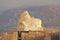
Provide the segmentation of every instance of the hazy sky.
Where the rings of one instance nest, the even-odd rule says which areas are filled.
[[[47,5],[60,5],[60,0],[0,0],[0,12],[4,11],[8,9],[19,7],[26,6],[34,6]]]

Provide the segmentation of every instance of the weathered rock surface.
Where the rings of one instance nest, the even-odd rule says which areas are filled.
[[[43,30],[41,23],[41,20],[37,18],[32,17],[30,16],[28,11],[23,11],[19,13],[18,18],[18,22],[17,29],[23,31],[36,31]]]

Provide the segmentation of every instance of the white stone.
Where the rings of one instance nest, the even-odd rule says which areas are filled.
[[[21,28],[22,30],[22,26],[24,27],[24,31],[36,31],[43,30],[42,24],[40,19],[35,18],[30,16],[28,11],[22,11],[20,14],[18,22],[18,27],[17,25],[18,29]],[[21,23],[22,25],[19,24]]]

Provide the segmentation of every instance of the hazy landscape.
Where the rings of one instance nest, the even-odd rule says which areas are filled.
[[[47,27],[55,26],[59,27],[60,25],[60,6],[58,5],[47,5],[43,6],[37,6],[25,7],[24,7],[19,8],[21,7],[17,8],[10,9],[5,11],[0,14],[0,33],[8,29],[9,28],[16,27],[18,20],[17,21],[18,17],[17,19],[18,15],[17,17],[18,12],[23,11],[21,10],[26,10],[30,12],[31,16],[35,16],[36,18],[40,18],[42,21],[42,26]]]
[[[0,40],[60,40],[60,0],[0,0]]]

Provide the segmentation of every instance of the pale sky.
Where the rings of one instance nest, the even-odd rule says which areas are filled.
[[[60,5],[60,0],[0,0],[0,12],[2,12],[8,9],[17,8],[17,7],[28,6],[34,6],[47,5]]]

